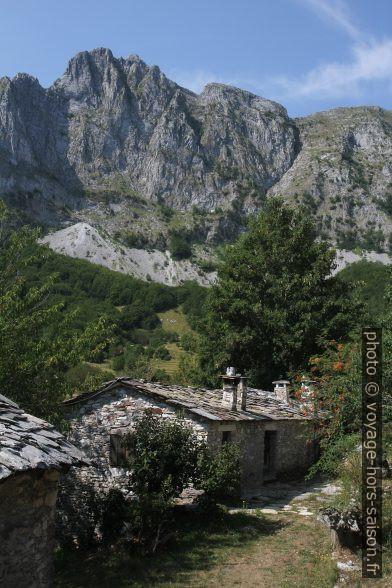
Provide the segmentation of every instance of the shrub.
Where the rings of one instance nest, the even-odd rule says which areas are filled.
[[[182,420],[167,420],[155,415],[150,410],[137,420],[133,433],[127,435],[126,442],[133,456],[132,461],[131,487],[138,497],[150,494],[162,494],[169,499],[180,495],[182,491],[194,479],[197,460],[197,452],[199,444],[197,438],[190,427]]]
[[[172,357],[168,349],[162,346],[155,350],[154,357],[160,359],[160,360],[169,361]]]
[[[180,343],[180,345],[183,350],[188,352],[192,352],[196,351],[197,347],[196,339],[195,339],[194,335],[193,335],[189,333],[186,333],[181,336]]]
[[[119,489],[111,489],[107,495],[102,500],[100,506],[101,511],[100,524],[100,529],[103,541],[108,541],[117,539],[123,528],[127,510],[127,501]]]
[[[173,209],[170,207],[164,204],[159,204],[159,210],[164,219],[168,221],[173,217],[175,213]]]
[[[156,382],[166,383],[170,382],[170,376],[165,370],[161,369],[157,369],[152,373],[151,377],[151,381]]]
[[[128,368],[132,368],[143,355],[144,353],[144,349],[142,345],[134,345],[127,347],[124,353],[124,367]]]
[[[206,503],[213,504],[220,500],[230,498],[238,498],[240,494],[240,453],[238,445],[231,443],[225,443],[214,455],[206,445],[199,455],[199,479],[197,486],[205,492],[201,500],[205,505]]]
[[[197,263],[198,267],[203,271],[207,273],[211,273],[217,270],[217,264],[210,260],[199,260]]]
[[[163,493],[154,493],[149,495],[144,495],[133,501],[129,504],[125,526],[126,533],[126,537],[133,548],[143,555],[155,552],[162,539],[169,530],[171,520],[172,500],[167,498]]]
[[[377,200],[376,202],[378,205],[379,209],[380,209],[387,214],[387,215],[392,216],[392,192],[389,192],[385,193],[384,198],[383,200]]]
[[[125,365],[125,358],[123,354],[117,356],[112,359],[111,364],[112,368],[116,371],[119,371],[124,369]]]
[[[173,259],[178,260],[186,259],[192,256],[192,252],[191,247],[187,241],[186,241],[185,237],[179,234],[173,233],[170,240],[169,250]]]
[[[148,243],[148,239],[144,236],[136,233],[129,232],[121,235],[123,243],[129,247],[129,248],[144,249],[145,249]]]

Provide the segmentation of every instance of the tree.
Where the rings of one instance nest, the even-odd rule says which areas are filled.
[[[230,498],[239,498],[240,494],[241,473],[240,466],[240,451],[239,446],[233,443],[226,443],[221,446],[217,452],[213,453],[207,445],[199,453],[198,474],[199,476],[198,485],[204,492],[203,496],[199,498],[199,502],[206,505],[213,505],[219,500]]]
[[[180,260],[189,258],[192,254],[192,250],[190,245],[187,241],[184,235],[183,235],[174,231],[171,235],[169,249],[172,256],[174,260]]]
[[[310,468],[310,476],[319,471],[334,475],[338,473],[345,458],[360,442],[361,421],[362,413],[361,362],[361,340],[360,333],[356,333],[355,339],[347,343],[339,343],[335,341],[325,341],[323,353],[311,357],[309,361],[310,369],[309,377],[317,383],[310,400],[315,414],[315,437],[319,443],[321,451],[320,460]],[[295,394],[300,401],[302,395],[300,385]]]
[[[75,313],[64,311],[62,303],[48,305],[48,297],[57,276],[52,276],[43,283],[33,287],[27,285],[25,275],[26,269],[33,263],[47,255],[47,248],[36,245],[40,231],[25,227],[16,232],[7,228],[7,212],[1,205],[0,212],[0,392],[15,401],[26,411],[60,425],[62,412],[60,402],[72,389],[65,376],[70,367],[75,366],[89,354],[106,344],[108,325],[103,318],[78,333],[71,327]]]
[[[162,494],[169,499],[179,496],[184,488],[194,479],[199,443],[192,430],[181,420],[173,420],[167,421],[147,410],[145,414],[138,419],[135,425],[134,431],[127,436],[127,445],[132,456],[130,465],[132,469],[131,484],[133,490],[137,496],[156,494]]]
[[[178,497],[185,488],[192,484],[196,488],[204,491],[202,504],[211,507],[218,499],[239,494],[240,471],[239,448],[233,444],[226,444],[217,451],[212,451],[204,441],[200,440],[184,419],[165,419],[148,409],[136,420],[133,431],[125,437],[125,445],[128,450],[130,471],[130,486],[138,499],[130,502],[127,520],[128,535],[145,552],[154,552],[169,526],[174,498]]]
[[[207,303],[206,319],[203,326],[204,342],[201,351],[201,366],[205,377],[209,378],[209,383],[215,383],[212,376],[227,365],[234,365],[251,378],[250,382],[257,386],[269,385],[273,379],[284,375],[290,371],[306,367],[309,356],[317,352],[319,337],[339,339],[346,336],[361,315],[362,307],[350,294],[350,288],[337,277],[331,277],[335,253],[326,243],[318,242],[315,226],[304,208],[293,209],[285,205],[281,199],[275,198],[268,201],[262,213],[250,222],[249,229],[227,253],[225,261],[219,269],[217,284],[211,288]]]

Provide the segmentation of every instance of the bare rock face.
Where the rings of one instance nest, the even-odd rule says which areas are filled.
[[[65,73],[48,89],[41,88],[37,80],[25,74],[0,79],[0,195],[25,218],[51,226],[61,225],[63,219],[100,223],[106,214],[104,206],[139,199],[151,204],[162,203],[178,211],[191,211],[195,206],[209,214],[221,211],[243,228],[245,217],[259,210],[265,198],[281,194],[290,201],[306,204],[316,218],[321,236],[334,240],[341,249],[351,249],[357,244],[380,252],[387,250],[392,227],[392,112],[374,107],[337,109],[293,120],[280,105],[237,88],[215,83],[207,85],[199,96],[173,83],[155,66],[148,66],[137,56],[116,59],[108,48],[78,54],[71,60]],[[214,240],[228,240],[227,224],[221,216],[213,225]],[[87,213],[101,205],[99,222]]]
[[[122,191],[133,191],[150,200],[160,200],[179,210],[189,210],[195,205],[207,209],[219,206],[226,209],[236,197],[248,212],[257,209],[264,194],[290,167],[298,151],[297,131],[283,107],[238,89],[218,84],[208,85],[199,97],[166,78],[156,66],[148,67],[137,55],[117,60],[107,48],[81,53],[71,60],[65,74],[47,90],[42,89],[37,81],[23,73],[12,80],[2,79],[0,89],[0,147],[2,157],[0,187],[10,204],[28,208],[28,198],[34,197],[34,214],[43,213],[51,201],[74,208],[81,194],[93,199],[109,186],[114,187],[120,182]]]
[[[296,121],[300,132],[301,150],[293,165],[271,189],[271,195],[282,194],[289,200],[296,201],[304,200],[318,221],[320,232],[338,242],[341,248],[351,249],[358,244],[364,244],[366,249],[382,251],[387,248],[387,238],[391,231],[392,197],[392,112],[376,107],[358,107],[354,108],[341,108],[315,114]]]
[[[68,133],[67,104],[63,97],[50,90],[46,91],[41,87],[36,79],[24,74],[18,74],[12,81],[7,78],[0,79],[0,193],[5,199],[6,203],[24,212],[32,213],[35,218],[49,221],[55,217],[61,216],[61,206],[75,207],[82,201],[83,187],[68,159],[69,142]]]

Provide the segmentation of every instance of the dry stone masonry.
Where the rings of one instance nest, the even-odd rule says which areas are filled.
[[[88,459],[49,424],[42,420],[25,413],[14,403],[0,394],[0,582],[0,586],[6,588],[49,588],[51,584],[51,571],[53,547],[55,509],[60,472],[68,470],[72,466],[89,465]]]
[[[238,392],[231,379],[223,391],[169,386],[122,378],[109,382],[100,390],[82,395],[66,402],[70,427],[69,439],[89,456],[95,468],[80,468],[72,474],[83,485],[89,484],[101,494],[114,487],[127,492],[128,470],[115,464],[111,452],[115,451],[118,437],[131,430],[135,419],[147,409],[164,418],[181,418],[202,438],[206,439],[210,446],[217,449],[225,442],[230,441],[239,444],[241,452],[242,480],[242,495],[254,494],[266,480],[294,478],[307,469],[316,457],[312,436],[312,417],[303,415],[298,403],[279,400],[274,393],[251,389],[247,389],[243,378],[238,377]],[[76,484],[68,479],[67,488]]]

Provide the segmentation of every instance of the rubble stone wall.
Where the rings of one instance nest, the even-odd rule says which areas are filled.
[[[222,423],[215,423],[211,424],[208,436],[208,442],[217,449],[222,443],[223,431],[230,431],[230,441],[239,443],[241,451],[241,489],[244,496],[257,492],[266,480],[277,479],[295,479],[305,472],[314,461],[315,457],[314,445],[312,441],[312,426],[310,422],[297,419],[291,421],[287,420],[275,421],[262,421]],[[264,447],[266,431],[275,431],[276,435],[274,444],[273,459],[274,466],[273,471],[264,472]]]
[[[122,467],[113,467],[110,463],[110,434],[125,434],[131,430],[136,418],[142,415],[148,408],[161,417],[172,419],[181,417],[182,412],[138,392],[123,388],[116,388],[80,404],[74,405],[73,409],[68,415],[71,430],[68,434],[68,440],[81,449],[92,461],[92,467],[81,467],[71,472],[63,482],[70,490],[77,479],[84,485],[92,485],[97,493],[102,494],[116,488],[125,491],[129,478],[129,471]],[[183,419],[195,432],[201,438],[206,438],[209,424],[203,420],[191,419],[184,413]]]
[[[242,493],[245,496],[257,491],[267,479],[294,479],[307,469],[314,460],[314,452],[311,440],[311,422],[298,419],[286,420],[224,421],[208,421],[202,418],[192,418],[185,412],[183,416],[200,438],[205,438],[213,448],[218,449],[222,444],[224,431],[230,432],[230,441],[239,443],[241,451]],[[148,408],[163,418],[178,418],[182,411],[176,410],[164,403],[138,391],[131,391],[127,388],[116,388],[83,403],[74,405],[68,417],[72,428],[67,438],[84,452],[93,461],[93,467],[78,468],[68,475],[64,482],[70,494],[77,483],[92,486],[97,493],[105,493],[113,487],[125,491],[128,482],[129,470],[111,466],[109,453],[110,441],[110,434],[121,434],[131,430],[134,420]],[[274,468],[273,472],[266,472],[264,466],[264,452],[265,434],[267,430],[275,432],[273,458]]]
[[[30,472],[16,474],[0,484],[0,586],[20,588],[49,588],[52,584],[51,577],[54,542],[54,522],[59,473],[55,470],[34,470]]]

